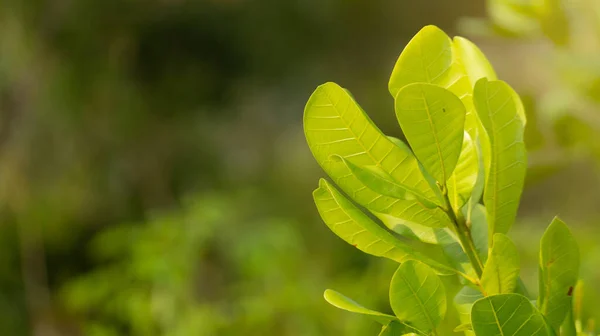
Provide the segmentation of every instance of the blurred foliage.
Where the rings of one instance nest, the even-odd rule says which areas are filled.
[[[430,13],[429,4],[347,1],[343,0],[288,2],[233,0],[188,1],[184,0],[84,0],[80,1],[0,0],[0,321],[3,332],[10,335],[206,335],[238,333],[296,335],[362,334],[378,329],[374,324],[345,316],[318,299],[327,282],[342,290],[364,287],[364,283],[385,283],[393,271],[393,263],[370,261],[326,233],[311,203],[309,183],[319,172],[304,144],[300,124],[302,107],[312,86],[333,75],[357,86],[356,93],[369,97],[365,103],[383,108],[390,103],[384,90],[370,85],[387,75],[380,65],[381,55],[389,55],[389,63],[416,29],[432,21],[450,29],[459,14],[478,12],[467,0],[458,1],[469,6],[458,9],[438,0],[444,12]],[[386,285],[358,299],[386,311]],[[348,68],[361,68],[356,76]]]

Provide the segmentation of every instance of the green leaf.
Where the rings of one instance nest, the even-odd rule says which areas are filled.
[[[474,107],[472,97],[473,89],[477,81],[482,78],[486,78],[489,80],[496,80],[497,76],[492,66],[481,50],[473,43],[465,38],[457,36],[453,40],[453,51],[457,56],[458,61],[463,67],[468,79],[470,91],[465,95],[461,99],[465,105],[467,112],[465,123],[465,129],[469,134],[474,142],[485,151],[489,146],[488,139],[479,134],[485,132]],[[480,194],[475,193],[475,198],[478,203]],[[483,170],[479,173],[483,176]]]
[[[459,315],[459,319],[461,323],[466,324],[466,323],[471,324],[471,313],[472,307],[475,302],[484,297],[480,291],[468,286],[465,286],[457,293],[453,301],[455,307]],[[469,336],[474,335],[473,331],[465,331],[465,335]]]
[[[477,274],[473,268],[471,263],[464,251],[455,232],[447,228],[435,228],[427,227],[417,224],[399,220],[390,216],[382,214],[374,213],[384,224],[388,228],[404,237],[415,239],[423,243],[438,245],[441,249],[445,258],[437,260],[456,271],[472,283],[476,283]],[[487,227],[485,227],[483,234],[485,234],[485,246],[483,253],[487,254]],[[481,224],[486,225],[485,221]]]
[[[455,328],[454,329],[453,331],[455,332],[472,331],[472,327],[471,323],[464,323],[462,324],[461,324]]]
[[[486,78],[489,80],[496,80],[497,76],[491,64],[481,50],[473,43],[469,40],[463,37],[458,36],[453,39],[454,46],[460,60],[464,67],[472,86],[474,86],[477,81],[482,78]]]
[[[409,326],[398,321],[392,321],[387,326],[383,326],[379,336],[392,336],[413,335],[426,335],[426,334],[416,329]]]
[[[399,266],[392,279],[390,287],[390,303],[394,312],[399,319],[416,328],[425,332],[433,331],[444,318],[446,311],[446,298],[444,286],[439,278],[430,267],[424,264],[416,261],[407,261]]]
[[[566,316],[561,326],[560,331],[560,335],[563,336],[577,336],[576,323],[574,316],[572,300],[572,296],[571,298],[571,302],[569,304],[569,308],[568,308]]]
[[[499,294],[501,295],[490,296],[479,300],[473,305],[471,313],[471,322],[476,335],[479,336],[490,336],[494,335],[511,336],[548,336],[547,327],[543,317],[528,300],[527,298],[519,294]]]
[[[366,315],[382,325],[387,325],[393,321],[397,321],[397,318],[394,316],[386,314],[366,308],[353,300],[347,297],[340,293],[330,289],[327,289],[324,293],[324,297],[327,302],[336,307],[340,309],[359,314]]]
[[[312,193],[319,212],[323,220],[332,231],[342,239],[365,253],[381,257],[385,257],[400,263],[413,259],[422,261],[434,267],[445,274],[454,272],[445,266],[423,255],[396,238],[390,233],[372,220],[325,180],[321,179],[319,183],[319,188]]]
[[[484,206],[480,204],[475,204],[471,212],[469,217],[465,216],[470,224],[472,238],[477,251],[483,263],[487,261],[488,255],[488,226],[486,216],[486,211]],[[469,210],[463,207],[463,211],[467,211]]]
[[[489,137],[491,152],[489,158],[485,158],[486,176],[486,185],[484,193],[484,203],[486,208],[490,239],[494,233],[507,233],[512,225],[515,219],[524,182],[526,169],[526,152],[523,140],[524,130],[524,124],[519,113],[519,102],[515,100],[516,94],[509,85],[501,81],[489,81],[484,78],[477,82],[474,92],[474,101],[480,119]]]
[[[567,314],[571,301],[571,295],[576,284],[579,270],[580,260],[579,252],[577,244],[569,229],[564,222],[555,217],[544,234],[541,241],[540,252],[539,290],[538,307],[556,332]]]
[[[370,210],[386,214],[427,226],[444,226],[450,224],[450,220],[441,209],[428,209],[415,201],[397,199],[379,194],[368,188],[355,177],[344,163],[332,159],[333,154],[353,161],[356,166],[377,166],[404,185],[422,192],[432,203],[439,202],[437,194],[423,176],[418,163],[410,151],[405,150],[398,146],[378,129],[360,107],[344,89],[333,83],[326,83],[315,90],[306,106],[304,116],[304,128],[307,141],[316,160],[337,185],[355,201]]]
[[[520,263],[518,251],[513,242],[504,234],[496,233],[493,238],[493,247],[485,265],[481,279],[481,284],[487,295],[506,294],[514,292],[519,277]]]
[[[327,288],[324,293],[324,297],[327,302],[333,306],[343,310],[358,314],[361,314],[369,317],[375,321],[383,325],[381,335],[385,335],[389,336],[396,335],[403,335],[411,333],[421,335],[425,335],[424,333],[400,321],[397,317],[369,309],[361,305],[355,301],[336,291]]]
[[[478,176],[478,160],[476,148],[471,138],[466,131],[464,135],[462,147],[458,161],[458,162],[452,174],[447,182],[448,193],[448,197],[453,208],[456,213],[459,213],[461,209],[467,202],[470,198]]]
[[[435,26],[429,25],[421,29],[411,40],[406,46],[398,59],[392,72],[389,84],[389,90],[393,97],[405,86],[414,83],[426,83],[435,84],[448,89],[459,97],[469,93],[472,89],[468,82],[464,69],[460,63],[458,63],[452,49],[452,41],[444,32]]]
[[[417,158],[428,172],[439,182],[444,185],[454,170],[462,147],[466,109],[459,98],[449,91],[439,86],[422,83],[416,83],[405,86],[397,93],[395,103],[396,115],[402,129]]]
[[[407,186],[397,182],[379,166],[366,166],[360,167],[352,163],[351,160],[347,160],[340,156],[334,155],[331,159],[342,161],[348,168],[353,175],[355,177],[368,188],[382,195],[392,197],[397,199],[412,200],[416,200],[428,208],[435,208],[436,204],[429,202],[419,190],[414,190]]]

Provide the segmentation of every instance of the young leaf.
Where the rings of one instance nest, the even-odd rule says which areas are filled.
[[[512,241],[504,234],[496,233],[493,238],[493,245],[489,256],[485,265],[481,279],[481,284],[487,295],[506,294],[514,292],[519,277],[520,263],[518,251]]]
[[[360,107],[346,91],[334,83],[327,83],[317,88],[306,105],[304,117],[304,128],[307,141],[312,152],[317,161],[329,176],[355,201],[370,210],[390,215],[429,226],[440,226],[450,224],[449,217],[440,209],[428,209],[415,201],[397,199],[379,194],[368,188],[355,177],[344,163],[332,159],[332,155],[338,155],[346,159],[352,159],[357,166],[377,166],[394,178],[394,180],[406,186],[420,191],[434,203],[439,202],[438,196],[423,176],[417,161],[411,153],[402,149],[381,133]]]
[[[475,289],[471,287],[465,286],[457,293],[455,297],[453,302],[456,309],[459,315],[459,319],[462,324],[467,324],[471,325],[471,311],[472,307],[475,302],[483,297],[480,291]],[[474,335],[471,329],[464,331],[465,335],[470,336]]]
[[[496,80],[497,76],[492,66],[484,54],[476,45],[466,38],[457,36],[452,41],[459,59],[462,64],[463,65],[471,83],[474,86],[477,81],[481,78],[486,78],[489,80]]]
[[[392,321],[387,326],[383,326],[379,336],[392,336],[413,335],[428,335],[412,327],[397,321]]]
[[[476,249],[479,255],[482,262],[486,262],[488,255],[488,226],[486,216],[486,211],[484,206],[478,203],[473,206],[471,211],[470,216],[465,215],[471,228],[471,235]],[[462,211],[466,212],[469,210],[465,207]]]
[[[411,260],[401,264],[392,279],[390,287],[390,303],[394,312],[399,319],[416,328],[425,332],[429,332],[435,329],[444,318],[446,311],[446,298],[444,286],[439,278],[430,267],[424,264],[416,261]]]
[[[454,272],[447,267],[428,258],[399,240],[372,220],[325,180],[321,179],[319,183],[319,188],[312,193],[319,212],[323,220],[334,233],[347,242],[365,253],[394,260],[400,263],[413,259],[422,261],[445,273]]]
[[[492,66],[483,53],[474,43],[465,38],[457,36],[453,40],[453,53],[455,53],[459,63],[463,66],[468,79],[470,90],[468,94],[461,98],[467,110],[465,122],[465,129],[480,149],[486,151],[489,146],[489,141],[485,136],[485,132],[474,107],[472,96],[473,88],[478,80],[485,77],[489,80],[496,80],[497,76]],[[480,194],[475,193],[476,202],[479,201]],[[480,173],[483,180],[483,169]]]
[[[490,157],[485,159],[486,175],[486,185],[484,193],[484,203],[486,208],[490,239],[494,233],[507,233],[514,222],[525,178],[526,164],[526,152],[523,140],[524,124],[518,112],[520,103],[515,100],[516,94],[507,84],[501,81],[492,81],[482,78],[477,82],[474,92],[474,100],[477,112],[489,138],[491,151]]]
[[[472,327],[471,323],[465,323],[461,324],[455,328],[454,329],[453,331],[455,332],[468,331],[472,331]]]
[[[462,65],[458,63],[452,49],[452,41],[443,31],[436,27],[431,25],[423,28],[416,34],[406,46],[398,59],[392,72],[389,84],[389,90],[393,97],[405,86],[414,83],[424,83],[435,84],[448,89],[462,99],[466,95],[470,96],[472,92],[472,87],[469,83]]]
[[[398,321],[398,319],[394,316],[386,314],[366,308],[355,301],[347,297],[340,293],[330,289],[327,289],[324,293],[324,297],[327,302],[336,307],[340,309],[355,313],[366,315],[370,317],[377,322],[385,326],[386,325],[393,321]]]
[[[479,336],[502,335],[507,336],[550,336],[547,329],[547,326],[541,313],[531,304],[527,298],[519,294],[501,294],[483,298],[479,300],[473,305],[471,313],[471,322],[476,335]]]
[[[574,316],[572,300],[572,296],[570,301],[566,316],[560,328],[560,335],[563,336],[577,336],[576,323]]]
[[[355,177],[368,188],[382,195],[392,197],[397,199],[412,200],[417,200],[428,208],[435,208],[437,204],[429,202],[419,190],[414,190],[411,188],[397,182],[379,166],[366,166],[360,167],[338,155],[334,155],[331,159],[342,161],[348,168],[354,177]]]
[[[395,103],[396,116],[404,133],[416,156],[430,174],[444,186],[454,169],[460,154],[463,141],[463,133],[466,110],[459,98],[449,91],[439,86],[422,83],[416,83],[405,86],[397,93]]]
[[[437,260],[447,266],[457,271],[461,275],[471,282],[476,283],[477,276],[468,257],[465,253],[455,232],[447,228],[434,228],[404,221],[399,221],[395,218],[382,214],[374,213],[389,229],[405,237],[415,239],[423,243],[438,245],[446,258]],[[487,235],[484,242],[487,246]],[[487,253],[487,247],[484,252]]]
[[[568,311],[571,304],[571,297],[573,289],[577,282],[580,261],[577,243],[565,223],[555,217],[544,234],[541,241],[540,252],[539,290],[538,305],[539,308],[555,331],[557,331],[564,319]]]
[[[448,197],[455,212],[458,213],[470,198],[477,179],[478,171],[478,160],[476,148],[469,134],[465,132],[464,135],[462,147],[458,161],[458,162],[452,174],[447,182],[448,193]]]

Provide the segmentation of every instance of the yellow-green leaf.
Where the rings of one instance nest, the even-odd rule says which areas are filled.
[[[474,331],[477,336],[489,336],[493,335],[512,336],[549,336],[546,324],[542,315],[535,308],[526,297],[519,294],[501,294],[483,298],[474,303],[471,313],[471,322]]]
[[[355,301],[336,291],[330,289],[326,289],[324,293],[325,300],[333,306],[338,308],[344,310],[354,313],[360,314],[368,316],[377,322],[385,326],[386,325],[393,321],[398,321],[398,319],[394,316],[386,314],[373,310],[366,308]]]
[[[523,140],[524,132],[524,123],[519,112],[519,102],[515,99],[516,95],[510,86],[502,81],[492,81],[482,78],[477,82],[474,92],[474,100],[477,111],[490,141],[490,152],[489,157],[485,157],[486,179],[484,195],[484,203],[486,208],[490,239],[494,233],[507,233],[512,225],[515,219],[524,182],[526,169],[526,152]]]
[[[428,201],[425,197],[419,190],[415,190],[402,184],[397,182],[379,166],[366,166],[360,167],[354,164],[351,160],[347,160],[339,156],[335,155],[333,157],[334,160],[340,160],[345,163],[345,164],[353,175],[355,177],[368,188],[382,195],[405,200],[416,200],[428,208],[435,208],[437,205]]]
[[[519,277],[520,261],[518,251],[515,245],[506,235],[498,233],[493,236],[493,245],[489,256],[485,265],[481,279],[481,284],[487,295],[506,294],[514,292],[517,285],[517,281]]]
[[[453,301],[455,309],[458,313],[459,321],[463,324],[471,324],[471,311],[472,307],[475,302],[483,297],[480,291],[468,286],[465,286],[457,293]],[[466,336],[471,336],[475,333],[471,330],[463,330]]]
[[[427,332],[434,330],[445,317],[447,306],[445,290],[444,286],[439,278],[430,267],[420,262],[411,260],[400,265],[393,277],[390,286],[390,303],[395,314],[400,320],[422,331]]]
[[[319,212],[323,220],[332,231],[342,239],[365,253],[380,257],[385,257],[401,263],[411,259],[419,260],[428,264],[445,274],[455,272],[443,265],[421,254],[395,237],[389,232],[372,220],[325,180],[321,179],[318,188],[312,193]]]
[[[415,155],[429,173],[439,182],[444,185],[454,170],[460,153],[463,141],[465,116],[466,110],[459,98],[451,92],[439,86],[425,83],[416,83],[405,86],[397,93],[395,103],[396,116],[405,135]]]
[[[464,67],[472,86],[481,78],[486,78],[490,80],[496,80],[497,76],[492,66],[484,54],[476,45],[466,38],[457,36],[452,40],[461,63]]]
[[[344,163],[331,158],[333,154],[351,160],[357,166],[378,166],[398,182],[415,190],[420,190],[427,199],[434,203],[439,202],[438,196],[423,176],[418,163],[412,154],[399,147],[379,130],[349,94],[337,84],[328,83],[318,87],[307,103],[304,115],[304,128],[307,141],[316,160],[337,185],[355,201],[370,210],[429,226],[441,226],[449,224],[449,217],[440,209],[428,209],[416,201],[396,199],[392,197],[382,195],[368,188],[355,177]]]
[[[567,313],[571,302],[571,296],[574,288],[577,282],[580,261],[579,250],[576,242],[569,229],[564,222],[557,218],[554,218],[541,239],[540,254],[539,288],[538,307],[553,328],[557,332]]]
[[[461,209],[467,202],[470,198],[478,176],[478,160],[476,148],[471,138],[466,131],[464,135],[462,147],[458,162],[452,174],[447,182],[448,193],[448,197],[453,208],[456,213],[459,213]]]

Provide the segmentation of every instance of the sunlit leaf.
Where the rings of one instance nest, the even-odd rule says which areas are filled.
[[[461,323],[466,324],[471,324],[471,311],[472,307],[475,302],[483,297],[482,293],[478,290],[471,287],[465,286],[458,292],[454,298],[453,303],[455,308],[459,315],[458,316]],[[473,331],[467,330],[463,332],[468,336],[474,335]]]
[[[436,204],[429,202],[419,190],[413,189],[407,186],[397,182],[379,166],[364,166],[360,167],[356,165],[350,160],[346,160],[340,156],[334,155],[332,159],[342,161],[353,175],[355,177],[368,188],[382,195],[405,200],[416,200],[428,208],[435,208]]]
[[[324,179],[320,179],[319,188],[312,193],[319,212],[323,220],[332,231],[346,242],[354,246],[364,252],[375,256],[384,257],[394,260],[401,263],[410,259],[414,259],[422,261],[445,273],[453,271],[435,261],[428,258],[396,238],[389,232],[377,224],[347,199],[338,191]]]
[[[453,208],[456,213],[459,213],[461,209],[467,202],[470,198],[477,179],[478,171],[478,160],[476,148],[469,134],[465,132],[461,152],[457,164],[447,183],[448,193],[448,197]]]
[[[416,329],[409,326],[398,321],[392,321],[387,326],[383,326],[379,336],[392,336],[413,335],[426,335],[426,334]]]
[[[471,323],[464,323],[462,324],[453,329],[455,330],[452,331],[457,332],[472,331],[472,327]]]
[[[327,302],[336,307],[340,309],[359,314],[366,315],[379,323],[383,325],[388,325],[390,322],[399,320],[394,316],[386,314],[366,308],[353,300],[336,291],[328,289],[324,292],[324,297]]]
[[[480,204],[476,204],[471,211],[470,216],[465,216],[468,220],[469,225],[471,228],[471,235],[476,249],[479,255],[482,262],[486,262],[488,255],[488,226],[486,216],[486,211],[484,206]],[[467,209],[463,207],[463,211],[467,212]]]
[[[527,298],[519,294],[501,294],[483,298],[479,300],[473,305],[471,313],[471,322],[476,335],[479,336],[491,336],[495,335],[512,336],[549,336],[546,324],[543,317],[539,311],[531,304]]]
[[[420,330],[427,332],[434,330],[444,318],[447,307],[445,290],[441,281],[434,271],[426,265],[417,261],[409,261],[401,264],[392,279],[390,286],[390,303],[394,312],[399,319]]]
[[[438,196],[424,177],[417,161],[412,154],[399,147],[381,132],[346,91],[334,83],[327,83],[317,88],[306,105],[304,117],[304,129],[308,144],[317,161],[329,176],[356,202],[370,210],[390,215],[427,226],[443,226],[449,224],[448,216],[440,209],[429,209],[415,201],[397,199],[379,194],[368,188],[355,177],[344,163],[332,158],[333,154],[350,160],[358,166],[378,166],[396,181],[413,189],[419,190],[432,202],[438,202]]]
[[[568,227],[559,218],[554,218],[541,239],[540,254],[539,289],[538,306],[540,310],[546,317],[549,323],[557,332],[567,313],[571,304],[571,296],[574,288],[577,282],[580,261],[578,246]]]
[[[472,99],[472,91],[477,81],[482,78],[486,78],[489,80],[496,80],[497,76],[491,64],[483,53],[474,43],[463,37],[458,36],[453,38],[453,51],[457,56],[458,61],[464,68],[471,90],[462,100],[467,110],[465,122],[465,130],[469,133],[479,152],[489,153],[489,140],[488,140],[480,120],[475,110]],[[474,201],[478,203],[483,189],[483,185],[480,191],[474,190]],[[484,180],[484,172],[481,168],[478,173],[482,181]]]
[[[460,61],[464,67],[465,71],[468,76],[472,86],[474,86],[477,81],[482,78],[486,78],[489,80],[496,80],[497,76],[492,66],[484,54],[476,45],[466,38],[457,36],[453,40],[454,45]]]
[[[514,292],[519,277],[520,261],[518,251],[513,242],[504,234],[498,233],[494,235],[492,249],[485,265],[481,279],[481,284],[487,295],[506,294]]]
[[[485,158],[486,176],[486,185],[484,193],[484,202],[486,209],[490,237],[495,233],[507,233],[515,219],[524,182],[526,167],[526,152],[523,140],[524,124],[518,112],[519,104],[515,99],[516,95],[510,86],[501,81],[489,81],[484,78],[477,82],[474,92],[474,101],[479,116],[490,140],[490,158]]]
[[[430,174],[444,186],[454,169],[462,148],[464,123],[466,111],[461,101],[451,92],[438,86],[424,83],[416,83],[405,86],[397,93],[395,103],[396,116],[404,133],[416,156]]]

